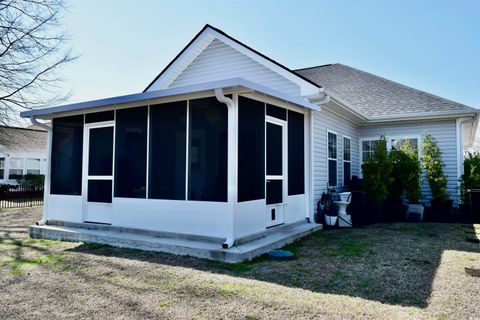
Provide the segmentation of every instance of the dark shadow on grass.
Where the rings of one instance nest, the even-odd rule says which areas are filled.
[[[425,308],[431,293],[433,280],[443,252],[449,250],[480,252],[480,246],[465,240],[475,236],[473,225],[443,224],[398,224],[375,225],[359,229],[351,229],[320,231],[284,248],[295,253],[296,259],[289,261],[272,261],[265,255],[250,262],[231,264],[216,262],[189,257],[183,257],[167,254],[117,248],[96,244],[83,244],[67,251],[129,259],[170,266],[179,266],[204,271],[269,282],[291,287],[301,288],[315,292],[359,297],[384,303]],[[109,263],[109,268],[122,269],[121,264]]]

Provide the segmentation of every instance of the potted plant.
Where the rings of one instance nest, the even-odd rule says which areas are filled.
[[[392,222],[403,221],[406,217],[408,206],[404,204],[403,196],[404,196],[407,186],[408,181],[407,177],[410,163],[410,159],[405,151],[409,148],[408,142],[404,142],[399,150],[392,150],[389,154],[389,158],[391,162],[392,166],[391,176],[393,183],[390,184],[389,192],[389,196],[386,201],[385,212],[385,219]]]
[[[453,201],[449,199],[449,195],[446,191],[447,185],[447,177],[444,172],[445,163],[442,160],[442,153],[435,138],[426,132],[424,135],[421,147],[422,153],[421,152],[422,165],[426,172],[426,176],[431,190],[433,199],[430,200],[432,209],[432,217],[437,220],[446,221],[450,216]]]
[[[389,189],[393,180],[391,176],[392,165],[387,152],[386,137],[382,135],[376,146],[373,156],[368,159],[362,166],[363,178],[363,189],[366,193],[369,201],[368,210],[368,219],[370,223],[383,222],[383,204],[389,193]]]
[[[468,152],[464,160],[464,172],[459,180],[460,184],[460,199],[462,203],[459,206],[459,210],[464,222],[472,222],[471,211],[471,202],[470,195],[468,190],[475,189],[480,189],[480,152]]]
[[[404,174],[402,176],[404,180],[405,194],[408,202],[407,217],[409,219],[416,219],[421,220],[423,219],[424,207],[418,200],[422,197],[421,188],[421,164],[416,151],[412,149],[408,142],[405,142],[401,147],[402,152],[405,156]]]

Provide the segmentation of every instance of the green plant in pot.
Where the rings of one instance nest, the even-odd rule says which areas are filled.
[[[389,158],[392,167],[391,174],[392,183],[390,183],[388,197],[385,202],[385,220],[391,222],[396,222],[401,221],[405,218],[408,206],[404,205],[403,197],[405,192],[406,186],[405,174],[408,163],[408,159],[405,153],[401,149],[393,150],[389,154]]]
[[[444,172],[445,163],[442,160],[442,153],[435,138],[426,132],[424,135],[421,147],[422,153],[421,152],[422,165],[425,170],[427,179],[431,190],[433,199],[430,200],[432,208],[432,217],[434,220],[445,221],[449,219],[453,202],[449,197],[448,193],[446,192],[447,186],[447,177]]]
[[[403,167],[403,175],[405,190],[405,196],[408,202],[408,207],[407,218],[421,220],[423,219],[424,207],[418,200],[422,197],[421,188],[421,173],[422,175],[421,163],[418,156],[418,152],[412,148],[412,147],[408,142],[404,142],[401,147],[401,150],[404,155],[404,159],[405,163]]]
[[[370,158],[366,160],[362,166],[363,178],[363,191],[366,192],[369,202],[368,210],[369,222],[383,222],[383,203],[389,194],[389,190],[393,181],[391,176],[392,164],[387,151],[386,137],[382,136],[378,141],[375,148],[374,153]]]
[[[462,203],[460,205],[460,212],[463,218],[464,222],[473,222],[471,214],[475,211],[480,212],[479,205],[473,201],[473,204],[468,190],[473,189],[480,189],[480,152],[469,152],[466,156],[464,160],[464,173],[459,180],[460,184],[460,198]]]
[[[392,165],[391,176],[394,182],[390,184],[389,197],[386,202],[388,209],[386,209],[391,221],[404,221],[407,217],[407,211],[413,211],[416,220],[422,219],[423,215],[423,206],[417,202],[421,196],[421,187],[420,183],[421,173],[421,166],[416,149],[410,144],[409,139],[404,139],[401,145],[397,146],[397,149],[393,148],[389,155]],[[408,199],[409,205],[404,204],[404,197]]]

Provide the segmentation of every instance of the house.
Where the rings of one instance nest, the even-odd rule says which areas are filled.
[[[36,127],[23,128],[7,126],[0,126],[0,184],[8,184],[13,185],[17,184],[17,179],[26,174],[44,174],[47,166],[46,158],[47,144],[47,130]]]
[[[49,132],[50,174],[46,178],[46,194],[43,219],[29,231],[33,236],[98,242],[192,255],[233,262],[248,258],[319,228],[313,221],[316,204],[328,185],[344,187],[353,175],[361,175],[361,163],[372,154],[377,138],[387,133],[389,148],[396,148],[405,138],[418,149],[421,136],[426,129],[437,139],[444,154],[450,197],[457,201],[457,178],[461,175],[463,149],[472,142],[477,127],[479,110],[414,89],[341,64],[334,64],[295,70],[291,70],[212,26],[206,25],[157,77],[140,93],[23,112],[21,117],[53,121]],[[148,237],[165,239],[159,246]],[[428,199],[430,191],[424,182],[423,193]]]

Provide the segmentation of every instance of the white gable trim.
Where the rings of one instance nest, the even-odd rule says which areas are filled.
[[[207,25],[204,29],[187,47],[161,75],[150,85],[146,91],[160,90],[168,87],[208,46],[215,38],[241,53],[273,71],[300,87],[300,95],[305,96],[317,95],[322,90],[318,87],[290,71],[269,60],[245,46]]]

